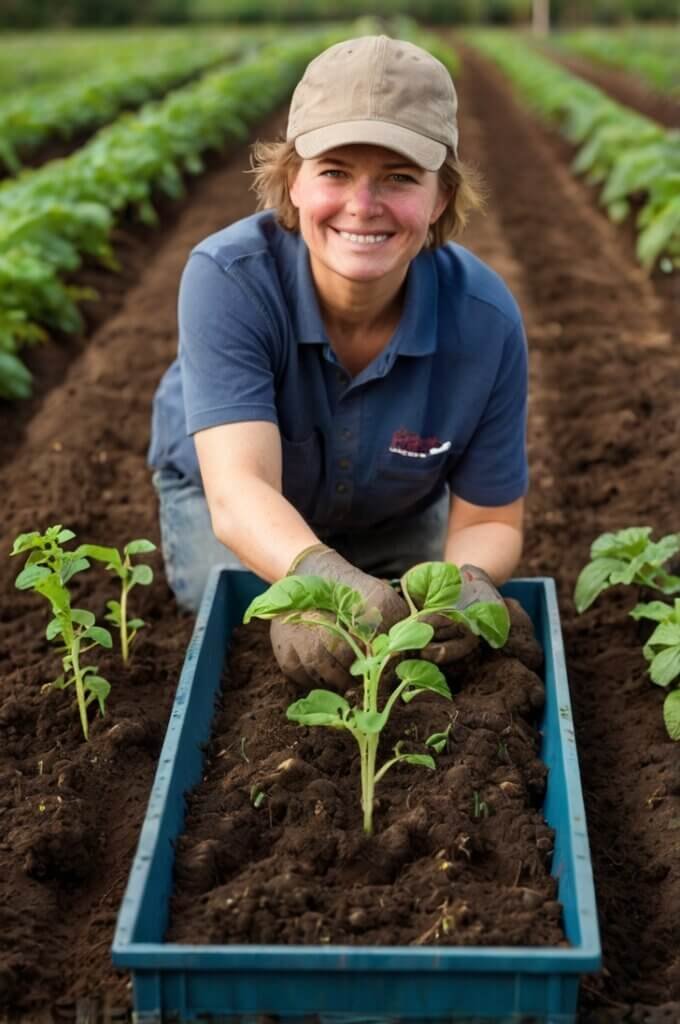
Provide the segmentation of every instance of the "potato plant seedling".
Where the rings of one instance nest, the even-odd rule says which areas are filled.
[[[442,671],[431,662],[418,658],[407,658],[396,665],[397,683],[381,707],[379,695],[380,683],[388,663],[396,656],[421,650],[432,640],[435,628],[423,619],[435,613],[463,623],[494,647],[503,646],[509,633],[509,617],[506,607],[496,604],[476,603],[461,611],[455,607],[462,586],[459,568],[449,563],[429,562],[417,565],[401,578],[401,587],[410,614],[385,633],[380,631],[380,617],[376,609],[367,608],[362,595],[345,585],[314,576],[291,576],[278,581],[251,602],[244,615],[244,623],[256,617],[264,619],[285,616],[285,621],[325,628],[348,643],[356,658],[349,671],[363,682],[361,704],[354,706],[344,697],[330,690],[316,689],[287,708],[287,718],[304,726],[322,726],[349,731],[359,747],[361,770],[361,800],[364,832],[372,833],[375,786],[395,764],[408,764],[435,770],[435,761],[431,755],[403,752],[403,740],[395,745],[392,756],[376,771],[377,752],[380,736],[398,699],[408,702],[429,690],[450,701],[451,693]],[[334,618],[320,620],[304,614],[319,611],[329,612]],[[436,733],[432,748],[441,737]]]
[[[646,586],[669,596],[680,592],[680,576],[670,574],[664,565],[680,550],[680,534],[667,535],[657,542],[651,541],[651,527],[630,527],[614,533],[605,533],[595,540],[591,548],[591,562],[580,572],[573,597],[578,612],[584,612],[606,588],[618,584]],[[657,626],[643,648],[643,654],[649,665],[649,674],[654,683],[665,688],[672,687],[664,700],[664,720],[668,734],[674,740],[680,740],[680,667],[680,600],[676,599],[672,605],[660,600],[637,604],[629,613],[632,618],[655,621]]]
[[[63,545],[75,538],[74,532],[54,524],[42,534],[36,531],[19,535],[14,542],[11,555],[29,552],[24,568],[14,582],[19,590],[33,590],[50,601],[53,617],[48,624],[46,634],[48,640],[61,640],[63,673],[48,686],[61,689],[74,685],[83,735],[87,741],[89,734],[87,709],[96,700],[102,714],[111,688],[109,682],[97,673],[96,666],[82,664],[82,656],[97,646],[112,648],[112,637],[108,629],[96,625],[95,614],[85,609],[73,608],[67,584],[73,576],[90,568],[90,558],[101,562],[121,580],[121,599],[106,602],[110,612],[104,617],[119,628],[123,661],[128,661],[130,643],[144,623],[141,619],[127,619],[128,592],[137,584],[149,585],[153,578],[151,567],[141,564],[131,565],[131,556],[155,550],[155,545],[146,539],[134,540],[125,545],[122,556],[116,548],[84,544],[72,550],[65,550]]]

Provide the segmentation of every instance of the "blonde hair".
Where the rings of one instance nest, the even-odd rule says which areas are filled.
[[[275,209],[278,221],[282,227],[290,231],[299,231],[299,214],[290,197],[289,186],[301,166],[302,158],[297,154],[293,142],[281,141],[265,142],[257,140],[251,147],[251,172],[253,176],[252,190],[257,194],[257,209]],[[428,233],[425,248],[436,248],[462,233],[467,223],[470,212],[484,207],[485,195],[481,175],[477,169],[465,164],[450,153],[438,172],[440,187],[451,196],[446,207]]]

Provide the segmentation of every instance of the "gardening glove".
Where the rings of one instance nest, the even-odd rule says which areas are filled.
[[[421,652],[421,657],[440,665],[447,664],[457,661],[472,652],[479,644],[480,638],[472,633],[465,624],[455,622],[440,614],[434,613],[421,619],[434,627],[435,633],[431,641]],[[489,576],[480,568],[474,565],[466,564],[460,567],[462,586],[460,594],[455,606],[459,610],[463,610],[473,603],[484,602],[501,604],[505,603]]]
[[[355,654],[345,641],[325,628],[285,622],[281,616],[271,621],[270,634],[273,651],[279,666],[285,675],[301,685],[320,684],[343,694],[355,681],[348,670],[355,659]],[[345,584],[360,593],[365,600],[367,609],[377,609],[381,617],[380,632],[384,632],[397,622],[408,615],[408,608],[405,602],[389,584],[356,568],[331,547],[318,543],[302,551],[288,570],[287,575],[314,575]],[[320,611],[305,614],[318,620],[335,621],[330,613]]]

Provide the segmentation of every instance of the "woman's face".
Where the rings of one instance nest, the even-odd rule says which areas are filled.
[[[304,160],[290,188],[291,199],[299,213],[301,234],[309,249],[316,278],[337,275],[353,282],[370,282],[393,277],[395,286],[400,285],[410,262],[425,244],[429,228],[443,212],[449,198],[440,189],[437,173],[424,170],[393,151],[378,146],[357,144],[328,151],[317,158]]]

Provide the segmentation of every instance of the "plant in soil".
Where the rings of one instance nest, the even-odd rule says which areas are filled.
[[[605,533],[595,540],[591,548],[591,562],[580,572],[575,589],[574,600],[578,612],[585,611],[605,588],[619,583],[640,585],[655,589],[667,596],[680,592],[680,576],[670,574],[664,566],[680,549],[680,534],[671,534],[654,543],[650,538],[651,527],[631,527],[612,533]],[[643,654],[649,665],[649,676],[655,684],[667,688],[676,683],[665,698],[663,714],[667,731],[672,740],[680,740],[680,640],[680,600],[676,599],[673,605],[657,600],[646,603],[638,603],[628,614],[636,620],[644,619],[656,622],[656,627],[643,648]]]
[[[287,707],[287,718],[304,726],[320,726],[349,731],[359,747],[361,774],[361,800],[364,832],[372,833],[375,786],[395,764],[408,764],[435,770],[436,764],[432,755],[404,752],[402,740],[395,745],[392,756],[376,771],[377,754],[380,736],[398,699],[408,702],[425,692],[433,692],[448,700],[452,699],[446,679],[438,666],[420,658],[407,658],[396,665],[395,672],[398,682],[380,707],[380,684],[389,661],[408,652],[421,650],[433,639],[434,627],[423,619],[435,614],[462,623],[494,647],[503,646],[509,633],[509,616],[505,606],[479,602],[461,610],[455,607],[463,584],[458,567],[449,563],[427,562],[415,566],[400,579],[401,589],[410,613],[386,633],[380,632],[381,620],[377,609],[367,607],[362,596],[348,586],[316,576],[291,576],[278,581],[251,602],[244,615],[245,624],[255,617],[264,619],[285,616],[285,621],[325,628],[348,644],[356,657],[349,672],[362,680],[361,703],[354,706],[344,697],[330,690],[316,689]],[[318,612],[328,613],[319,619]]]
[[[111,572],[120,580],[121,586],[120,600],[111,600],[107,602],[108,613],[104,616],[106,620],[119,630],[122,657],[124,662],[128,661],[130,647],[138,632],[145,624],[141,618],[127,619],[129,591],[136,585],[149,585],[153,579],[153,572],[150,566],[142,563],[132,564],[132,556],[149,553],[156,549],[155,544],[145,539],[136,539],[124,545],[122,557],[117,548],[86,544],[80,546],[79,551],[82,556],[104,562],[107,570]]]
[[[62,657],[63,673],[47,686],[63,690],[74,685],[84,738],[88,739],[88,724],[87,709],[96,700],[103,715],[110,688],[108,681],[98,674],[96,666],[82,663],[83,656],[97,646],[112,648],[111,632],[96,625],[95,615],[88,610],[71,607],[71,594],[66,585],[73,576],[89,568],[90,564],[80,548],[68,552],[61,547],[76,536],[71,530],[54,525],[41,534],[34,532],[19,535],[15,540],[11,554],[15,555],[29,551],[26,564],[14,582],[19,590],[32,590],[49,600],[53,615],[46,629],[47,640],[59,640]]]

